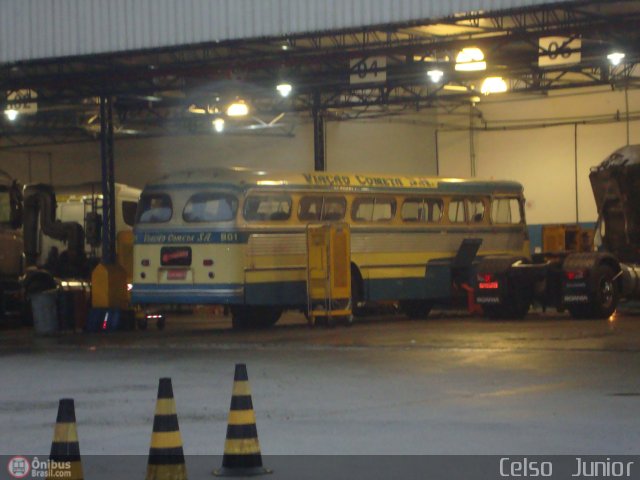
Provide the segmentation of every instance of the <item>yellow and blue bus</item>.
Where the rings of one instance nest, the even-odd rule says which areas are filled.
[[[312,173],[271,173],[241,169],[210,169],[168,175],[146,186],[140,199],[134,231],[134,266],[132,302],[142,306],[158,306],[172,304],[221,304],[229,306],[234,327],[274,325],[284,309],[304,309],[308,302],[306,233],[309,224],[342,222],[350,228],[350,268],[352,305],[354,311],[370,302],[393,301],[411,317],[425,317],[434,303],[450,301],[455,292],[451,285],[462,274],[462,282],[474,277],[473,265],[483,256],[498,255],[525,258],[530,255],[524,213],[523,187],[517,182],[385,175]]]

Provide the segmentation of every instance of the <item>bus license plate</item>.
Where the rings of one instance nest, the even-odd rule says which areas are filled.
[[[185,280],[187,277],[187,270],[185,269],[174,269],[172,270],[168,270],[167,273],[167,279],[170,280]]]

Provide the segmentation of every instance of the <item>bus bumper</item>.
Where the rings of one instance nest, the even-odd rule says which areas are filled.
[[[131,295],[131,302],[135,305],[160,304],[240,304],[244,303],[244,289],[242,285],[205,285],[201,286],[193,285],[155,285],[133,284]]]

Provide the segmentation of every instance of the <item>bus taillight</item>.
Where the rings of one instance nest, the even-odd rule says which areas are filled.
[[[214,262],[212,259],[204,259],[203,262],[203,266],[213,266]]]

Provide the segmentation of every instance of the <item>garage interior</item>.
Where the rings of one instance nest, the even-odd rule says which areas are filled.
[[[542,225],[568,224],[591,228],[598,217],[588,171],[619,147],[640,143],[640,1],[460,2],[468,11],[427,1],[354,0],[342,3],[274,1],[162,1],[162,6],[124,1],[108,7],[91,2],[75,11],[73,2],[8,2],[0,6],[0,168],[24,184],[47,183],[58,186],[100,181],[106,164],[113,163],[115,180],[138,188],[167,173],[216,166],[292,172],[331,171],[512,180],[523,183],[532,245],[539,246]],[[186,454],[222,456],[233,367],[239,360],[249,365],[263,454],[273,455],[638,455],[640,331],[635,304],[626,306],[610,321],[576,321],[537,310],[524,322],[487,322],[442,310],[426,323],[373,317],[350,329],[308,330],[294,313],[272,332],[232,333],[219,313],[204,309],[168,325],[167,330],[37,338],[22,330],[0,329],[0,353],[6,365],[0,378],[6,389],[0,399],[0,455],[47,454],[58,397],[75,397],[83,455],[132,455],[145,466],[157,377],[173,377]],[[246,115],[234,116],[231,105],[249,108]]]

